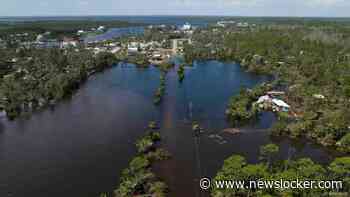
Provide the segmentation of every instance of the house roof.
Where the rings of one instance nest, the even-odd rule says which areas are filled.
[[[277,105],[277,106],[282,107],[290,108],[290,106],[282,100],[278,99],[272,99],[272,102]]]
[[[259,97],[259,98],[257,102],[258,103],[262,103],[268,100],[270,100],[270,97],[267,95],[266,95]]]

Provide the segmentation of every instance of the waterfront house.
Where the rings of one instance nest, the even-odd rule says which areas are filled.
[[[259,97],[259,98],[256,102],[257,105],[258,103],[259,108],[265,109],[270,108],[272,108],[273,111],[283,111],[287,112],[290,110],[290,106],[287,103],[280,99],[275,98],[270,94],[266,94],[266,95]]]
[[[273,105],[274,103],[276,107],[277,106],[279,111],[281,111],[281,110],[286,112],[289,111],[290,107],[289,105],[282,100],[278,99],[272,99]]]
[[[259,103],[270,102],[272,101],[272,99],[269,95],[265,95],[260,97],[259,97],[258,101],[255,103],[261,104]]]

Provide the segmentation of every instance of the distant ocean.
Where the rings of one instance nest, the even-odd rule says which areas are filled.
[[[181,25],[187,22],[191,23],[193,25],[199,26],[206,25],[210,23],[214,23],[220,20],[224,20],[233,17],[207,16],[60,16],[58,17],[52,16],[48,17],[0,17],[0,21],[5,22],[21,22],[25,21],[29,22],[32,21],[46,21],[51,20],[55,21],[60,20],[91,20],[102,21],[115,20],[126,21],[132,23],[143,23],[151,25],[163,24],[170,25],[168,24],[177,25]]]
[[[181,25],[188,22],[196,26],[201,26],[216,22],[222,20],[231,20],[248,22],[253,23],[278,23],[282,22],[285,23],[318,21],[328,22],[349,23],[350,19],[349,17],[328,17],[330,18],[322,17],[255,17],[233,16],[158,16],[153,16],[49,16],[21,17],[4,17],[0,16],[0,22],[12,22],[35,21],[47,21],[51,20],[55,21],[66,20],[87,20],[104,21],[113,20],[126,21],[132,23],[143,23],[151,25],[163,24],[168,25]]]

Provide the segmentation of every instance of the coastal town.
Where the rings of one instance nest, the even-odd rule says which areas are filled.
[[[126,52],[125,57],[141,54],[147,57],[148,63],[157,64],[167,61],[172,55],[183,54],[185,45],[191,44],[191,36],[198,28],[197,26],[193,26],[189,23],[186,23],[180,26],[168,25],[151,25],[147,26],[140,32],[134,32],[132,27],[118,28],[115,36],[112,35],[101,39],[93,39],[102,34],[109,34],[108,29],[104,26],[99,26],[88,29],[79,29],[73,34],[55,37],[52,32],[48,31],[36,34],[26,32],[4,35],[2,39],[0,36],[0,48],[4,49],[16,47],[18,49],[31,49],[29,48],[44,49],[54,48],[65,49],[71,48],[80,49],[86,49],[91,51],[95,54],[102,52],[109,52],[116,54],[123,52]],[[252,28],[256,27],[256,25],[245,22],[225,21],[219,21],[213,25],[212,31],[215,32],[220,28],[236,27],[237,29]],[[161,36],[154,40],[147,38],[147,34],[154,34],[156,33],[161,35]],[[122,37],[127,37],[127,39],[122,39]],[[15,59],[7,61],[15,61]]]

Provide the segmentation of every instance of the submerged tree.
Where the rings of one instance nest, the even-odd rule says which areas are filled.
[[[275,144],[269,144],[262,146],[260,149],[260,159],[267,162],[267,165],[270,169],[272,162],[273,158],[276,156],[279,151],[279,147]]]

